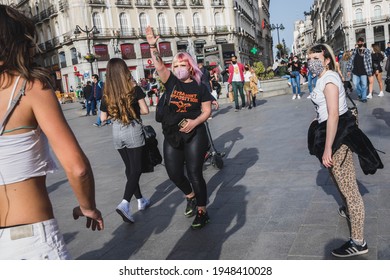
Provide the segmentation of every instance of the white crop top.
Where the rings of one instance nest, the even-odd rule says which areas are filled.
[[[339,103],[339,115],[344,114],[348,109],[343,83],[338,73],[331,71],[326,71],[324,75],[317,80],[316,85],[311,96],[311,101],[315,104],[317,115],[317,119],[319,123],[328,120],[328,114],[326,100],[324,93],[325,86],[329,83],[332,83],[338,87]]]
[[[36,129],[25,133],[9,135],[0,135],[0,185],[10,184],[26,180],[33,177],[43,176],[50,172],[51,173],[57,169],[57,166],[51,154],[47,138],[39,127]],[[14,92],[11,94],[11,99],[13,98]],[[15,91],[16,86],[14,86],[14,91]],[[18,78],[15,83],[17,84]]]

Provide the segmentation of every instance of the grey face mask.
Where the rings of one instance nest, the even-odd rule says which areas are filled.
[[[324,71],[325,67],[323,64],[324,63],[320,60],[318,60],[310,59],[307,64],[308,64],[308,68],[311,73],[317,76],[318,76]]]

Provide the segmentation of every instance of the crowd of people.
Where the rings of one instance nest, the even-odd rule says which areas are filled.
[[[46,175],[57,168],[50,152],[49,144],[63,167],[79,204],[73,210],[74,220],[85,215],[87,228],[103,230],[104,224],[101,212],[96,208],[94,176],[91,166],[64,117],[53,90],[53,86],[47,71],[32,64],[34,40],[36,33],[34,23],[11,7],[0,5],[0,112],[2,117],[0,125],[0,241],[0,259],[71,259],[56,221],[46,187]],[[194,217],[191,227],[196,230],[205,227],[211,220],[207,207],[208,198],[207,185],[203,175],[204,158],[210,144],[205,123],[211,115],[212,103],[217,104],[218,96],[212,96],[217,87],[212,81],[219,79],[205,68],[202,61],[196,62],[188,52],[179,52],[173,57],[171,70],[167,68],[160,55],[158,48],[159,37],[154,34],[152,27],[148,26],[145,32],[152,60],[164,91],[161,96],[154,93],[160,89],[156,78],[143,81],[140,86],[135,83],[124,60],[115,57],[108,62],[105,84],[95,73],[92,83],[85,84],[83,91],[86,101],[86,115],[96,115],[96,126],[112,123],[113,144],[125,166],[126,183],[122,199],[115,209],[125,223],[135,223],[130,203],[133,196],[137,199],[139,210],[144,210],[151,205],[151,200],[142,196],[139,180],[142,173],[142,154],[145,140],[141,116],[150,113],[145,99],[146,95],[156,94],[158,106],[155,119],[161,124],[164,138],[163,146],[164,164],[168,177],[183,193],[186,204],[184,211],[185,217]],[[308,134],[308,147],[311,154],[316,156],[324,167],[328,169],[345,204],[340,206],[339,213],[349,220],[351,227],[350,239],[339,248],[332,250],[332,254],[337,257],[349,257],[368,253],[368,248],[364,236],[364,203],[357,184],[352,153],[357,153],[364,174],[373,174],[384,166],[369,138],[358,128],[356,118],[347,107],[346,92],[351,90],[351,76],[361,102],[372,96],[372,86],[366,96],[367,83],[374,74],[380,80],[382,56],[377,47],[373,45],[373,52],[365,48],[361,38],[352,53],[346,52],[338,63],[329,45],[322,44],[310,48],[306,64],[302,63],[297,56],[292,56],[288,62],[282,61],[278,67],[279,75],[288,78],[293,90],[293,100],[301,97],[301,76],[311,79],[310,96],[315,105],[316,117],[310,126]],[[240,63],[233,55],[226,80],[233,93],[236,111],[246,108],[256,107],[256,95],[259,90],[259,81],[252,66]]]

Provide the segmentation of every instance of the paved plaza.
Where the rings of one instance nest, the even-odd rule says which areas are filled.
[[[124,164],[112,143],[111,126],[94,127],[95,116],[85,117],[80,104],[74,103],[61,105],[69,123],[91,163],[95,175],[97,204],[105,219],[105,231],[93,232],[84,227],[84,220],[73,221],[72,209],[77,203],[62,168],[57,172],[48,176],[48,189],[60,227],[72,256],[76,259],[121,260],[198,259],[243,260],[247,259],[262,260],[311,260],[334,259],[329,252],[344,243],[349,237],[347,221],[338,215],[339,197],[326,169],[322,168],[317,158],[308,154],[306,135],[308,127],[315,115],[313,106],[306,93],[301,100],[291,100],[291,95],[283,95],[267,98],[259,98],[256,109],[234,112],[234,105],[223,98],[219,111],[214,111],[209,124],[216,148],[226,153],[223,170],[217,170],[207,162],[204,167],[204,173],[208,188],[209,201],[208,206],[211,223],[201,230],[191,230],[192,219],[184,216],[185,200],[183,194],[169,180],[163,165],[157,166],[154,173],[142,174],[140,184],[143,195],[151,199],[152,206],[143,212],[138,211],[136,201],[131,202],[136,223],[126,225],[115,211],[117,204],[121,201],[125,183]],[[369,137],[377,149],[387,153],[381,156],[385,167],[374,175],[364,176],[355,156],[358,182],[366,207],[365,235],[370,253],[353,259],[390,259],[390,136],[390,93],[386,93],[381,99],[376,95],[365,104],[358,102],[360,127]],[[161,125],[154,121],[154,111],[144,118],[144,124],[150,124],[157,130],[160,149],[162,142]]]

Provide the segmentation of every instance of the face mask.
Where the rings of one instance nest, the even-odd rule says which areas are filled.
[[[187,80],[190,76],[190,74],[187,68],[183,67],[179,67],[175,69],[175,75],[179,80],[183,81]]]
[[[297,62],[297,59],[292,60],[295,62]]]
[[[363,44],[358,44],[358,47],[361,48],[363,47]]]
[[[245,66],[245,70],[248,71],[250,69],[246,67]]]
[[[311,73],[317,76],[318,76],[323,72],[325,68],[322,61],[320,60],[310,59],[308,62],[308,68]]]
[[[236,61],[232,61],[232,64],[236,64],[237,62]]]

